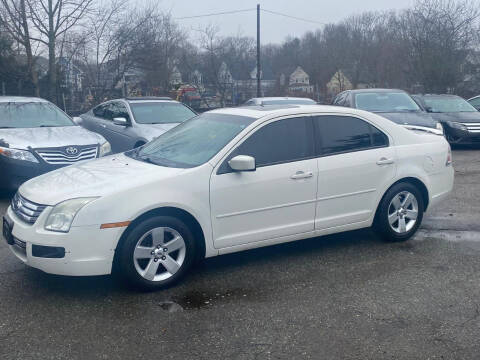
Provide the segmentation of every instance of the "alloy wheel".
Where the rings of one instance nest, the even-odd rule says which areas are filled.
[[[158,227],[148,231],[138,240],[133,253],[133,258],[135,269],[140,276],[147,280],[156,282],[166,280],[178,272],[184,262],[186,253],[186,245],[184,240],[180,233],[173,229],[168,227]]]
[[[404,234],[410,231],[416,224],[419,211],[418,210],[418,202],[415,196],[410,191],[402,191],[393,197],[388,208],[388,221],[392,230],[399,234]]]

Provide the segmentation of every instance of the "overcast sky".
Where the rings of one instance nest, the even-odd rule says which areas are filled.
[[[200,15],[210,13],[243,9],[254,8],[258,2],[262,8],[316,21],[323,23],[336,22],[350,15],[368,11],[396,9],[403,9],[412,5],[415,0],[285,0],[250,0],[236,1],[214,0],[163,0],[160,5],[164,10],[171,11],[174,18]],[[223,35],[234,35],[238,33],[249,36],[256,36],[256,15],[254,11],[234,14],[191,19],[177,20],[182,25],[188,29],[198,29],[210,24],[218,25]],[[310,30],[314,30],[322,25],[300,21],[262,12],[261,17],[261,33],[262,43],[273,42],[280,43],[287,35],[300,36]]]

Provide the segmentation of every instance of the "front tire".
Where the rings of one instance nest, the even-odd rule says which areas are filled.
[[[418,188],[409,183],[398,183],[389,189],[380,203],[376,216],[374,227],[385,241],[395,242],[406,241],[414,235],[422,222],[424,210],[424,204],[422,195]]]
[[[119,250],[118,265],[119,273],[130,285],[143,290],[155,290],[171,286],[184,276],[192,264],[195,258],[195,249],[194,238],[189,228],[179,219],[168,216],[155,216],[141,222],[130,232],[121,245]]]

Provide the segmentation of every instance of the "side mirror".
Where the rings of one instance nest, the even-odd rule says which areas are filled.
[[[237,171],[255,171],[256,169],[256,165],[255,158],[250,156],[244,155],[237,155],[227,162],[232,170]]]
[[[72,119],[75,124],[77,125],[81,125],[82,121],[82,118],[80,117],[73,117]]]
[[[433,109],[432,108],[427,106],[428,107],[425,107],[426,112],[431,113],[433,112]]]
[[[128,124],[128,122],[126,118],[122,117],[115,117],[117,118],[113,118],[113,123],[116,125],[123,126],[127,126]]]

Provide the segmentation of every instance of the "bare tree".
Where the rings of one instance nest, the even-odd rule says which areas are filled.
[[[28,6],[28,14],[36,31],[40,36],[30,37],[45,44],[48,48],[49,67],[48,68],[48,88],[49,98],[53,101],[58,102],[56,91],[57,85],[56,53],[57,39],[77,25],[84,16],[91,8],[93,0],[24,0]]]
[[[26,0],[0,0],[0,22],[13,39],[24,47],[26,55],[27,69],[34,88],[34,92],[35,96],[39,97],[38,75],[35,67],[30,34],[30,26],[27,15]]]

